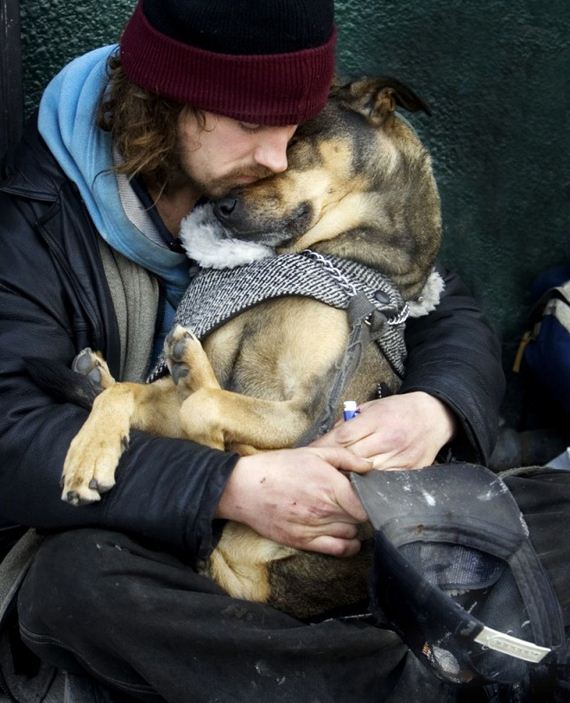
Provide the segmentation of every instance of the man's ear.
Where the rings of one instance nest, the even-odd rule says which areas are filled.
[[[335,84],[331,94],[350,108],[366,117],[374,126],[380,126],[393,113],[397,106],[412,112],[422,111],[431,116],[431,111],[427,103],[406,86],[395,79],[388,77],[379,77],[377,78],[363,78],[343,85]]]

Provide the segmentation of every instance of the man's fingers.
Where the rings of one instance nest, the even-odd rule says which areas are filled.
[[[372,417],[368,416],[359,415],[348,421],[338,421],[329,432],[315,440],[309,446],[320,447],[330,446],[348,446],[357,441],[375,432],[376,428]]]
[[[340,522],[336,522],[327,526],[326,533],[327,531],[327,536],[344,540],[352,540],[357,538],[359,522],[352,523]]]
[[[360,473],[365,473],[372,469],[372,462],[367,458],[359,456],[349,450],[342,447],[313,447],[309,447],[310,451],[317,455],[322,459],[336,468],[348,471],[352,471]]]
[[[357,440],[350,445],[350,451],[358,456],[366,458],[372,461],[376,456],[389,457],[394,453],[390,451],[378,451],[388,449],[384,446],[380,446],[379,436],[375,434],[371,434]],[[379,467],[373,462],[374,469]]]
[[[349,450],[339,447],[310,447],[310,451],[332,466],[338,469],[360,473],[366,473],[372,469],[372,463],[369,459],[357,456]],[[368,517],[361,503],[352,487],[345,477],[338,476],[340,480],[335,485],[334,492],[335,500],[344,513],[353,517],[357,522],[365,522]]]
[[[308,551],[314,551],[337,557],[348,557],[356,555],[360,551],[361,543],[358,539],[340,539],[332,537],[328,535],[324,535],[315,538],[308,543],[304,548]]]
[[[348,484],[346,490],[339,494],[337,494],[337,502],[344,512],[347,513],[353,517],[359,522],[366,522],[368,519],[368,515],[355,491],[350,484]]]
[[[393,454],[389,453],[380,453],[369,457],[373,463],[374,470],[388,470],[394,467],[394,458]]]

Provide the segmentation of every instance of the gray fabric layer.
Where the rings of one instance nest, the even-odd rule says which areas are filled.
[[[309,297],[336,308],[347,310],[351,299],[358,293],[363,293],[374,308],[385,316],[388,321],[401,315],[405,308],[405,304],[398,290],[386,276],[371,268],[355,262],[332,256],[326,256],[315,259],[311,252],[270,257],[231,269],[201,269],[191,281],[179,305],[173,323],[190,328],[198,338],[203,338],[234,316],[266,300],[287,296],[298,296]],[[405,355],[405,347],[403,337],[404,324],[385,324],[382,336],[377,341],[382,350],[398,373],[402,374]],[[154,381],[167,371],[162,355],[147,380]],[[331,265],[339,272],[340,276],[331,273]]]
[[[148,365],[154,339],[159,298],[159,287],[156,278],[143,268],[125,257],[105,243],[102,237],[99,241],[101,257],[116,314],[119,329],[121,354],[120,365],[120,381],[143,381],[148,371]]]

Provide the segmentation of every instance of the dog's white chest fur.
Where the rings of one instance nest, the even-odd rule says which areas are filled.
[[[214,215],[212,204],[207,204],[196,208],[182,221],[180,229],[180,237],[182,245],[188,256],[203,268],[224,269],[245,265],[266,257],[275,255],[275,250],[270,247],[254,242],[245,241],[233,238]]]

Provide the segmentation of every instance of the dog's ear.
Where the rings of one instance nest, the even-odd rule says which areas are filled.
[[[427,103],[406,86],[395,79],[388,77],[379,77],[377,78],[364,78],[342,85],[336,81],[331,91],[331,96],[341,100],[345,105],[362,114],[374,125],[379,126],[384,123],[387,117],[393,113],[397,106],[413,112],[422,111],[431,116],[431,111]]]

